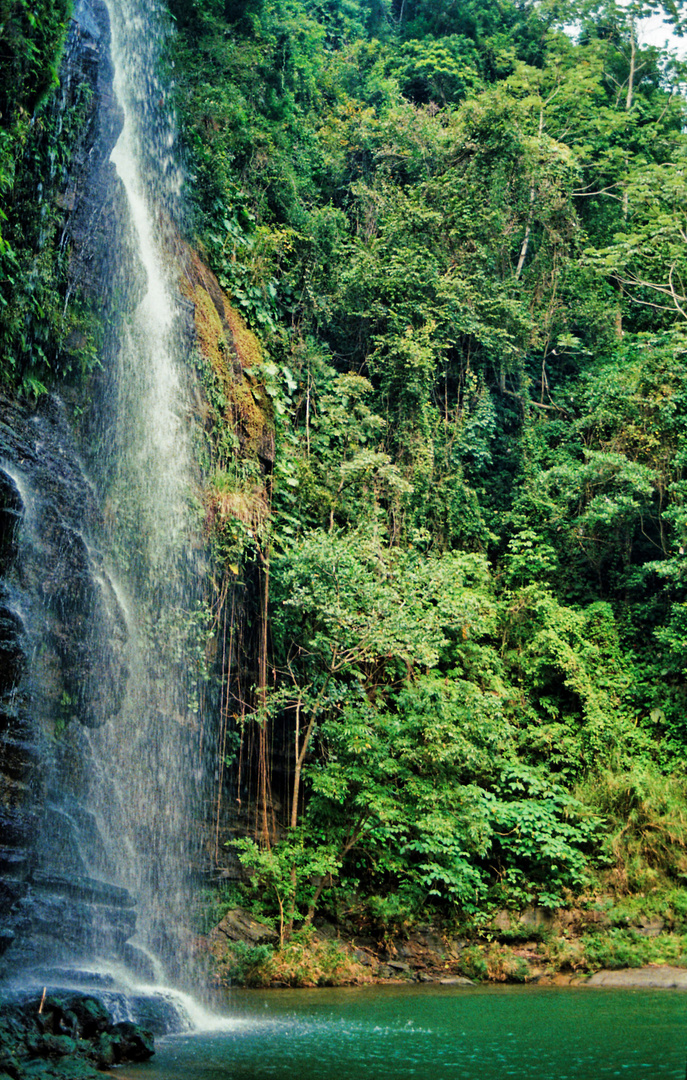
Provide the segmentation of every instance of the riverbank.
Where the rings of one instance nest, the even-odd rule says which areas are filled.
[[[346,986],[368,983],[409,982],[449,984],[474,983],[533,983],[545,985],[665,986],[687,988],[687,936],[666,918],[639,913],[633,917],[613,915],[598,906],[586,910],[572,909],[552,913],[540,908],[528,908],[521,912],[499,912],[478,929],[460,936],[444,928],[418,926],[403,933],[381,937],[349,932],[324,922],[280,945],[275,929],[237,908],[231,910],[199,943],[199,952],[206,960],[210,981],[219,986],[278,987]]]

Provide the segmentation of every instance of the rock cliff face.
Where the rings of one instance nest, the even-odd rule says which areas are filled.
[[[86,779],[84,729],[101,725],[116,716],[126,687],[126,622],[100,554],[90,538],[97,533],[99,512],[94,494],[81,469],[74,442],[60,403],[47,398],[37,412],[3,400],[0,436],[0,830],[3,838],[0,850],[0,935],[9,969],[23,967],[51,955],[73,955],[88,947],[93,921],[107,922],[113,945],[122,944],[133,931],[131,901],[123,891],[90,879],[84,851],[93,852],[97,828],[79,806]]]
[[[63,239],[70,249],[70,294],[79,293],[95,300],[102,313],[107,310],[116,284],[117,247],[123,242],[123,226],[126,221],[125,198],[110,156],[122,129],[123,116],[115,96],[113,82],[114,74],[110,53],[110,30],[108,12],[103,0],[76,0],[61,73],[60,94],[54,105],[63,112],[69,110],[84,84],[89,88],[90,108],[71,156],[66,185],[57,200],[64,214],[65,225]]]
[[[36,963],[86,954],[96,932],[117,952],[134,930],[133,902],[125,891],[90,877],[89,863],[100,854],[97,825],[83,809],[83,793],[88,781],[88,729],[108,722],[118,713],[126,686],[126,620],[94,539],[101,533],[98,500],[84,473],[64,408],[56,398],[45,398],[37,409],[1,398],[0,403],[0,837],[0,969],[3,973],[24,972]],[[93,292],[107,277],[107,236],[118,196],[115,173],[108,159],[122,122],[113,100],[107,12],[102,0],[78,0],[65,53],[59,106],[68,110],[80,83],[91,87],[91,110],[74,153],[67,189],[58,196],[65,212],[65,238],[72,246],[71,287]]]
[[[99,440],[106,440],[117,395],[115,366],[117,306],[123,294],[135,303],[142,270],[120,255],[129,243],[127,199],[110,157],[124,122],[114,95],[108,12],[103,0],[76,0],[55,107],[67,111],[87,85],[90,108],[75,144],[67,179],[56,197],[64,218],[62,242],[70,254],[68,302],[73,294],[103,313],[102,368],[94,382],[89,422],[81,429],[90,462],[85,470],[65,408],[56,396],[44,397],[36,407],[0,397],[0,978],[92,958],[94,951],[126,960],[150,976],[130,940],[136,927],[135,900],[119,886],[87,796],[95,765],[89,731],[116,722],[127,690],[127,620],[103,556],[107,499],[98,493],[108,487],[108,455],[98,453]],[[195,366],[205,366],[205,381],[215,381],[226,412],[216,418],[197,379],[193,388],[196,416],[188,418],[210,438],[215,421],[233,428],[242,452],[269,474],[274,454],[273,425],[268,401],[259,384],[260,348],[207,269],[168,221],[163,228],[169,265],[177,271],[180,316],[191,382]],[[67,341],[64,348],[77,354],[84,343]]]

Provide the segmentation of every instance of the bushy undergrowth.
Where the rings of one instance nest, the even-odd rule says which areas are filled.
[[[687,885],[687,782],[683,776],[665,776],[646,764],[638,763],[632,770],[621,772],[602,771],[586,782],[584,793],[587,803],[597,809],[607,823],[606,845],[608,856],[614,867],[613,884],[621,892],[648,892],[668,879]]]
[[[232,944],[227,950],[226,956],[214,964],[214,976],[220,985],[241,985],[249,987],[306,987],[351,985],[372,981],[369,971],[352,957],[349,950],[336,941],[324,941],[314,938],[312,934],[297,934],[281,948],[270,945],[249,946],[243,943]]]

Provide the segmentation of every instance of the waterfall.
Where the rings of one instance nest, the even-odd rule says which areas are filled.
[[[36,409],[2,398],[0,424],[0,787],[0,974],[24,986],[80,986],[106,990],[117,1014],[127,1015],[156,993],[161,1013],[189,1012],[179,993],[194,986],[189,918],[191,891],[205,865],[203,821],[207,735],[204,716],[207,558],[201,534],[199,440],[192,402],[198,398],[190,356],[196,343],[191,301],[180,296],[183,202],[174,117],[160,72],[166,32],[164,5],[154,0],[76,0],[63,71],[62,107],[79,79],[88,83],[95,103],[79,161],[61,202],[74,206],[63,236],[72,247],[70,289],[99,303],[103,328],[102,367],[82,422],[83,457],[79,456],[65,406],[56,398],[45,398]]]
[[[204,615],[199,588],[204,556],[192,498],[198,484],[192,449],[184,322],[170,265],[169,235],[180,208],[181,173],[174,160],[175,126],[159,76],[160,50],[165,34],[162,6],[148,0],[106,0],[111,27],[115,94],[124,117],[122,130],[111,157],[126,195],[128,226],[121,244],[110,342],[107,423],[101,434],[98,469],[104,483],[109,535],[102,545],[112,553],[112,571],[129,630],[127,695],[117,719],[88,734],[92,771],[88,800],[105,841],[106,864],[90,866],[91,873],[108,876],[133,894],[137,903],[137,936],[127,949],[151,978],[184,980],[185,931],[189,905],[189,876],[198,859],[200,804],[203,779],[203,742],[197,685],[201,676]]]

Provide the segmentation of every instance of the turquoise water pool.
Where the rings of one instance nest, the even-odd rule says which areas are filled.
[[[157,1056],[147,1065],[123,1070],[122,1080],[245,1080],[426,1080],[583,1080],[611,1077],[640,1080],[662,1077],[685,1080],[687,1057],[687,993],[660,991],[512,987],[467,988],[430,986],[231,993],[213,1030],[158,1040]]]

